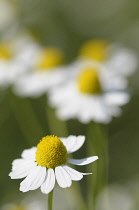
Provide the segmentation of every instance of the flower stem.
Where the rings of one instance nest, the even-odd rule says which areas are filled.
[[[53,189],[48,195],[48,210],[52,210],[53,196]]]
[[[106,136],[106,128],[102,127],[104,126],[97,123],[90,123],[88,131],[88,149],[89,155],[91,155],[93,151],[93,155],[97,155],[99,158],[99,160],[95,163],[93,165],[93,176],[92,178],[88,180],[89,192],[89,203],[90,208],[88,209],[95,209],[95,204],[97,196],[101,191],[105,187],[106,187],[108,180],[108,142],[107,144],[108,139]],[[91,182],[91,187],[90,185]]]
[[[12,93],[10,93],[9,97],[9,101],[10,107],[19,126],[25,138],[28,142],[28,144],[32,146],[34,143],[34,139],[40,138],[43,134],[43,130],[42,129],[39,121],[36,116],[35,111],[34,113],[33,107],[30,101],[30,99],[26,98],[20,98],[16,96]]]
[[[50,134],[53,135],[54,135],[62,137],[66,137],[68,136],[68,132],[67,125],[65,122],[66,121],[62,121],[57,118],[55,114],[55,112],[48,104],[47,99],[46,102],[46,118],[48,125]]]

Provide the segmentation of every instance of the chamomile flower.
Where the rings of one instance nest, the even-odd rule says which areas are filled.
[[[0,86],[3,87],[7,87],[7,86],[12,84],[22,75],[29,70],[29,68],[32,62],[32,57],[35,56],[36,52],[38,51],[39,47],[33,39],[29,36],[25,35],[26,36],[22,35],[14,38],[9,38],[11,39],[1,41],[0,46]]]
[[[1,210],[43,210],[47,209],[42,204],[41,202],[37,202],[33,201],[35,202],[25,203],[27,202],[14,203],[8,204],[3,206]]]
[[[30,69],[30,72],[20,79],[19,79],[15,85],[14,89],[15,93],[21,96],[37,97],[44,93],[50,88],[61,83],[67,76],[65,69],[64,65],[63,67],[62,65],[64,61],[64,56],[63,52],[59,49],[55,47],[45,47],[41,49],[33,60],[33,64]]]
[[[132,74],[136,69],[138,64],[138,60],[136,55],[133,51],[121,46],[117,44],[111,44],[108,42],[104,40],[95,39],[97,40],[90,40],[84,43],[79,52],[79,60],[84,61],[88,60],[89,61],[91,62],[91,60],[93,64],[102,65],[101,68],[107,69],[106,70],[110,73],[108,74],[112,74],[124,76],[128,76]]]
[[[43,193],[47,194],[53,190],[55,183],[56,179],[59,185],[59,186],[63,188],[70,187],[72,183],[72,180],[77,181],[81,180],[86,173],[82,173],[77,171],[69,166],[69,164],[80,165],[86,165],[98,159],[98,157],[94,156],[82,159],[70,159],[67,155],[79,149],[83,144],[85,140],[85,136],[70,136],[66,138],[60,138],[52,135],[50,136],[43,137],[39,144],[35,147],[28,149],[24,150],[21,156],[22,158],[14,160],[12,164],[12,172],[8,175],[13,179],[20,179],[26,177],[20,184],[20,191],[25,192],[30,190],[34,190],[40,188]]]
[[[134,205],[133,199],[132,197],[131,190],[129,190],[126,186],[122,186],[117,184],[112,184],[102,190],[98,196],[96,200],[96,205],[95,209],[98,210],[115,210],[119,209],[126,210],[131,210]]]
[[[69,82],[51,90],[49,96],[51,106],[56,107],[57,111],[57,115],[60,119],[65,120],[71,119],[73,118],[77,119],[83,123],[88,123],[93,120],[94,121],[102,123],[109,123],[113,116],[118,116],[121,114],[121,110],[119,106],[126,104],[129,100],[129,94],[125,91],[126,83],[123,78],[115,77],[112,75],[107,74],[99,69],[95,68],[88,64],[79,70],[76,71],[76,76],[74,76],[72,80],[70,78]]]

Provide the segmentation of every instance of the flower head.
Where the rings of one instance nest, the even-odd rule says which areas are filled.
[[[136,55],[133,51],[114,43],[115,44],[107,42],[109,41],[98,39],[93,39],[86,42],[82,45],[80,50],[79,53],[79,60],[84,61],[89,61],[96,64],[101,64],[102,66],[102,68],[106,69],[110,74],[112,73],[116,75],[128,76],[129,75],[133,73],[136,69],[138,64],[138,60]]]
[[[57,111],[57,115],[60,119],[65,120],[71,119],[73,118],[77,119],[83,123],[87,123],[93,120],[94,121],[102,123],[109,123],[113,116],[119,116],[121,112],[120,106],[126,104],[129,100],[129,95],[125,89],[127,84],[124,78],[111,74],[98,68],[97,66],[93,67],[93,64],[86,63],[83,65],[76,66],[76,72],[72,78],[70,78],[68,82],[50,91],[49,98],[51,106],[56,107]]]
[[[27,198],[24,199],[19,202],[20,201],[16,202],[15,202],[3,205],[1,210],[33,210],[31,209],[36,210],[42,210],[46,209],[44,204],[45,203],[41,201],[37,201],[39,200],[38,197],[32,198],[31,197],[31,196],[28,197],[34,201],[31,201],[27,200]]]
[[[132,197],[132,190],[128,188],[130,185],[128,181],[128,187],[125,185],[121,186],[123,185],[117,184],[113,184],[109,185],[102,190],[99,194],[96,200],[96,210],[115,210],[119,209],[126,210],[131,210],[134,205],[134,200],[133,198],[137,196]],[[106,202],[106,201],[109,196],[109,202]],[[135,187],[134,189],[134,194],[135,192]]]
[[[26,34],[20,34],[22,35],[17,35],[15,38],[11,37],[8,39],[3,40],[0,44],[0,86],[5,87],[6,87],[9,85],[14,84],[15,81],[21,77],[24,73],[28,71],[32,63],[32,57],[34,57],[39,48],[37,44],[34,42],[33,38]]]
[[[34,190],[40,187],[42,192],[46,194],[50,192],[54,187],[55,183],[55,179],[56,179],[60,187],[64,188],[72,186],[72,180],[77,181],[81,180],[86,173],[82,173],[75,170],[71,168],[68,164],[70,163],[76,165],[85,165],[95,161],[99,157],[94,156],[82,159],[72,159],[68,158],[68,154],[74,152],[80,148],[83,144],[85,140],[85,136],[70,136],[66,138],[60,138],[53,136],[49,136],[43,137],[39,144],[35,147],[28,149],[24,150],[21,156],[22,158],[14,160],[12,164],[12,172],[8,175],[13,179],[18,179],[26,177],[20,184],[20,191],[25,192],[30,190]]]
[[[40,51],[39,56],[38,54],[36,65],[35,63],[36,67],[36,70],[47,71],[56,66],[58,66],[62,64],[64,59],[64,57],[62,51],[61,51],[57,48],[51,47],[47,47]]]
[[[67,77],[66,73],[65,68],[66,67],[62,66],[64,62],[64,56],[63,52],[59,49],[55,47],[45,47],[40,49],[40,50],[36,55],[33,63],[30,69],[30,72],[20,79],[15,83],[14,92],[19,95],[22,96],[37,97],[47,92],[50,88],[58,85]]]
[[[90,68],[86,68],[88,69],[83,69],[80,74],[78,78],[78,88],[80,92],[90,94],[97,94],[101,93],[101,86],[96,69]]]
[[[101,62],[106,60],[108,55],[108,46],[109,46],[107,41],[103,40],[95,39],[97,40],[90,40],[84,43],[80,50],[79,55],[80,56],[84,58],[96,61]]]
[[[66,163],[67,161],[67,150],[66,148],[60,139],[56,136],[47,136],[43,138],[42,141],[38,144],[36,154],[36,163],[37,161],[38,165],[43,166],[49,168],[54,168],[58,166]]]
[[[3,60],[7,60],[11,58],[12,57],[12,53],[9,45],[5,43],[0,43],[0,59]]]

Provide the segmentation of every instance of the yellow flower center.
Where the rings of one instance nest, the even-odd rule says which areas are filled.
[[[7,60],[11,57],[11,52],[8,46],[9,45],[7,45],[3,43],[1,43],[0,46],[0,60],[1,58]]]
[[[85,69],[81,72],[81,73],[78,78],[78,88],[80,92],[90,94],[97,94],[101,93],[101,89],[102,91],[100,83],[98,76],[98,74],[96,70],[92,68],[87,68]]]
[[[79,53],[80,55],[80,56],[85,58],[101,62],[107,59],[108,54],[107,51],[108,43],[106,41],[102,40],[91,40],[87,42],[81,47],[83,48],[81,48]]]
[[[37,146],[36,157],[36,161],[38,165],[49,168],[54,168],[58,166],[66,163],[67,159],[67,150],[63,143],[57,136],[51,135],[49,136],[43,137],[39,144]]]
[[[64,58],[63,54],[59,49],[50,47],[48,48],[44,48],[46,49],[42,50],[38,57],[38,62],[37,60],[36,68],[39,70],[45,70],[50,69],[57,66],[61,65],[63,62]]]

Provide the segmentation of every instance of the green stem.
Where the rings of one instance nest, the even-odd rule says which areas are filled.
[[[98,187],[98,192],[99,192],[107,185],[108,179],[108,141],[107,143],[108,139],[106,136],[106,133],[102,127],[102,125],[95,123],[96,137],[98,140],[98,145],[97,143],[98,151],[98,155],[100,159],[98,162],[98,180],[99,178]]]
[[[97,123],[90,123],[88,131],[88,149],[89,155],[96,155],[100,158],[99,159],[96,163],[93,163],[93,177],[88,179],[89,189],[89,209],[94,210],[95,208],[95,204],[97,196],[107,184],[108,180],[108,145],[107,141],[108,139],[106,136],[106,132],[104,132],[104,128],[101,127],[103,126]]]
[[[39,138],[43,136],[43,132],[40,124],[33,109],[32,104],[31,104],[29,99],[25,98],[20,98],[11,93],[10,92],[9,99],[10,99],[9,102],[11,109],[14,114],[16,120],[25,138],[31,146],[34,145],[34,140]]]
[[[86,204],[84,200],[83,195],[82,195],[80,187],[79,182],[74,182],[73,185],[74,183],[74,187],[71,193],[72,193],[72,196],[75,196],[76,200],[77,201],[78,201],[77,205],[78,209],[82,210],[86,210]]]
[[[53,196],[53,189],[48,195],[48,210],[52,210]]]
[[[74,182],[73,185],[73,189],[68,192],[71,193],[70,197],[76,198],[76,204],[78,208],[78,209],[82,210],[86,210],[86,205],[85,200],[81,191],[80,184],[79,182]],[[76,168],[73,164],[72,169],[73,167],[76,171]],[[73,158],[73,157],[72,153],[70,157]]]
[[[55,135],[61,137],[67,137],[68,135],[68,131],[67,126],[65,122],[66,121],[62,121],[57,118],[55,114],[55,112],[47,103],[46,101],[46,119],[48,124],[49,130],[51,135]]]

